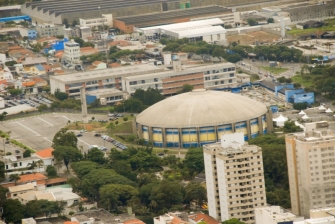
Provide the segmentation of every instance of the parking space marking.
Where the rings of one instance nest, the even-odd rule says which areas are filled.
[[[77,139],[81,142],[82,142],[88,146],[91,145],[89,144],[84,141],[80,139]]]
[[[38,119],[50,125],[50,126],[54,126],[54,125],[43,119],[38,117],[37,119]]]
[[[48,139],[47,138],[47,137],[44,137],[45,140],[51,143],[53,142],[51,141]]]
[[[24,125],[19,122],[14,122],[17,124],[18,124],[23,127],[32,132],[36,134],[36,136],[41,136],[41,135],[31,129]]]
[[[65,116],[61,116],[64,118],[71,121],[73,120]]]

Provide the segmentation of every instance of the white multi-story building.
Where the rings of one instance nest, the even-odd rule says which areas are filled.
[[[209,215],[221,221],[227,220],[232,218],[236,218],[248,224],[255,224],[255,219],[254,208],[265,206],[266,202],[266,198],[262,157],[262,151],[260,147],[253,145],[249,145],[245,142],[243,133],[225,134],[221,139],[221,143],[217,143],[204,145],[204,156],[206,179],[206,183]]]
[[[334,132],[328,128],[329,126],[328,122],[322,121],[324,122],[308,123],[305,124],[305,131],[300,133],[295,133],[286,135],[286,147],[287,161],[289,180],[291,204],[292,212],[297,215],[301,215],[305,217],[309,217],[311,209],[333,206],[335,206],[335,138]]]
[[[102,14],[102,18],[96,18],[84,19],[80,18],[79,20],[80,26],[89,27],[92,29],[92,28],[96,28],[100,26],[102,26],[102,24],[106,25],[110,27],[114,26],[113,25],[113,18],[112,14]]]
[[[284,212],[284,210],[279,206],[269,206],[267,207],[255,208],[255,216],[256,224],[274,224],[289,223],[294,221],[298,218],[293,214],[288,212]]]
[[[64,43],[64,60],[69,63],[74,64],[75,64],[80,62],[80,45],[77,43],[72,39],[71,41],[67,42]]]

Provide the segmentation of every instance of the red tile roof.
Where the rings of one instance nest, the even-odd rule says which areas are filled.
[[[146,224],[144,222],[138,219],[133,219],[125,221],[124,220],[123,224]]]
[[[48,158],[53,157],[52,153],[54,149],[52,148],[47,148],[45,149],[44,149],[35,153],[36,155],[43,159],[44,158]]]
[[[17,181],[17,183],[24,183],[40,180],[46,180],[47,178],[46,176],[41,173],[34,173],[32,174],[28,174],[22,175],[20,176],[20,180]]]
[[[220,224],[220,222],[219,222],[212,217],[208,215],[204,214],[193,214],[195,215],[191,215],[188,217],[198,223],[199,222],[203,221],[204,222],[207,224]]]

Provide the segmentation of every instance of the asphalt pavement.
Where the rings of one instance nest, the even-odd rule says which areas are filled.
[[[0,130],[7,132],[10,131],[10,139],[14,139],[38,151],[46,148],[51,147],[53,138],[56,133],[62,128],[66,126],[69,120],[73,122],[82,120],[82,116],[79,114],[53,113],[29,117],[12,120],[3,121],[0,125]],[[108,150],[114,147],[112,143],[105,141],[100,137],[95,137],[94,134],[96,133],[89,132],[85,132],[82,137],[78,137],[78,148],[83,150],[83,152],[87,152],[90,145],[105,146]],[[101,119],[108,120],[107,114],[105,115],[88,115],[93,116],[97,119]],[[8,144],[6,144],[6,150],[12,150]],[[3,150],[3,145],[0,141],[0,149]],[[73,131],[78,135],[79,131]],[[15,146],[13,146],[15,153]]]

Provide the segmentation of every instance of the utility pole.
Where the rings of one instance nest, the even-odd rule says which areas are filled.
[[[102,45],[103,43],[103,49],[105,50],[106,58],[106,66],[108,69],[108,53],[107,44],[106,42],[107,36],[106,39],[103,39],[103,37],[101,34]],[[99,13],[100,11],[102,22],[101,20],[102,24],[102,32],[104,35],[104,22],[103,13],[102,15],[100,4],[98,7],[99,9]],[[108,30],[107,33],[108,35]]]

